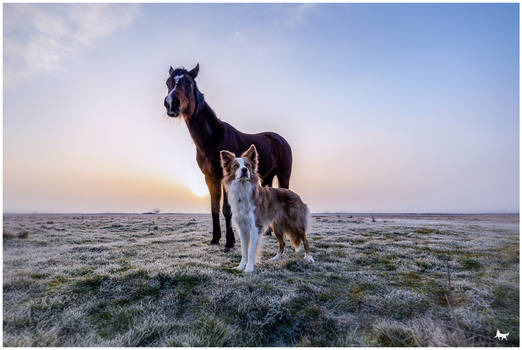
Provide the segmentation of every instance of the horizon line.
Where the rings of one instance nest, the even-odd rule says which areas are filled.
[[[337,214],[362,215],[430,215],[434,216],[439,215],[520,215],[520,212],[474,212],[356,212],[334,211],[325,211],[321,212],[311,212],[312,215],[323,214],[330,214],[328,215]],[[166,212],[162,213],[142,212],[3,212],[3,215],[211,215],[211,212]]]

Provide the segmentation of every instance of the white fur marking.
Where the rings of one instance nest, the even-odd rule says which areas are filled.
[[[175,91],[178,83],[180,79],[184,77],[184,75],[178,75],[173,77],[174,81],[175,79],[175,84],[173,88],[169,93],[167,96],[166,100],[169,105],[169,109],[173,108],[172,107],[172,99],[173,101],[172,95]]]
[[[228,186],[228,197],[232,212],[232,216],[235,223],[239,228],[241,243],[241,248],[242,254],[241,261],[237,269],[247,272],[253,271],[253,269],[259,236],[254,214],[255,208],[252,202],[251,196],[252,192],[252,184],[247,181],[240,181],[236,179],[231,182]]]

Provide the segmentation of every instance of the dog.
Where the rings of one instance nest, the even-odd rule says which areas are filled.
[[[509,333],[500,333],[500,332],[497,328],[496,336],[493,338],[497,338],[499,340],[506,340],[507,342],[507,335],[508,337]]]
[[[240,231],[241,247],[241,260],[236,269],[240,271],[253,272],[257,246],[260,246],[260,234],[270,225],[279,243],[278,253],[270,260],[274,261],[281,260],[285,247],[285,236],[289,238],[292,246],[297,250],[302,241],[305,253],[304,258],[308,263],[314,261],[309,251],[309,246],[306,236],[308,228],[310,212],[307,206],[295,192],[282,188],[262,187],[257,171],[258,165],[258,155],[256,147],[252,144],[238,159],[234,153],[224,150],[220,151],[221,165],[223,169],[223,183],[227,192],[233,218]]]

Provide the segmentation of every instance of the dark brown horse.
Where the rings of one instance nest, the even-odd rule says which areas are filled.
[[[272,186],[273,178],[277,176],[280,187],[288,188],[291,173],[292,161],[292,153],[289,145],[284,138],[275,133],[267,132],[256,134],[247,134],[239,131],[229,124],[219,119],[209,105],[205,102],[203,94],[198,90],[195,79],[199,72],[199,63],[195,68],[189,71],[183,68],[174,69],[170,66],[169,77],[166,82],[168,89],[168,94],[164,101],[168,116],[177,117],[181,115],[184,119],[196,147],[196,157],[197,163],[204,175],[210,194],[213,225],[213,234],[211,244],[219,244],[221,233],[219,217],[219,208],[222,192],[222,181],[223,175],[220,160],[220,150],[228,150],[239,156],[252,144],[256,146],[259,156],[258,170],[261,177],[263,186]],[[226,236],[225,253],[234,246],[235,240],[231,222],[232,214],[225,190],[223,188],[223,213],[226,223]]]

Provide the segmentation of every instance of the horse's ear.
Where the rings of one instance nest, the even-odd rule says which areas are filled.
[[[169,73],[169,75],[172,75],[174,71],[175,70],[171,67],[173,66],[170,66]]]
[[[189,73],[189,74],[194,80],[197,76],[199,71],[199,62]]]
[[[242,157],[246,158],[251,161],[254,166],[255,170],[256,171],[257,171],[258,159],[258,154],[256,148],[254,144],[252,144],[242,155]]]
[[[234,153],[225,150],[221,150],[223,151],[220,151],[221,164],[222,168],[226,171],[233,160],[236,158]]]

